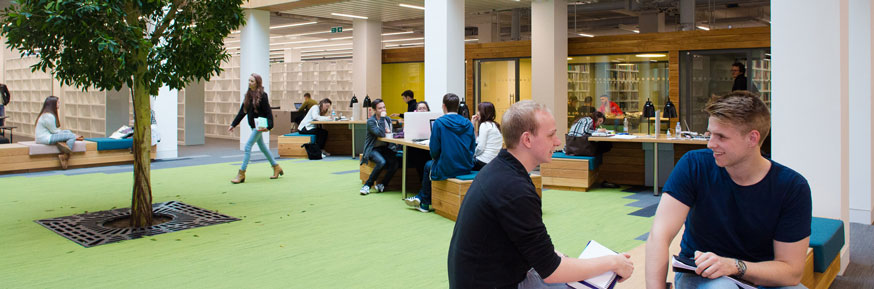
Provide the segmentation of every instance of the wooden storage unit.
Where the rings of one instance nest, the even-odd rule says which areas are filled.
[[[455,221],[462,202],[473,180],[462,180],[455,178],[438,181],[432,181],[432,206],[436,213],[448,219]],[[541,176],[537,174],[529,174],[535,187],[538,195],[542,197],[542,190],[543,184]]]
[[[29,150],[27,146],[15,143],[17,144],[0,144],[0,173],[4,174],[11,173],[19,173],[60,169],[60,163],[57,154],[51,154],[29,155]],[[97,143],[86,141],[86,151],[73,153],[68,162],[69,168],[99,166],[133,162],[133,154],[131,154],[129,149],[109,150],[97,151]],[[156,146],[151,147],[151,158],[154,159],[156,155]]]
[[[311,139],[310,135],[296,136],[286,136],[282,135],[278,137],[278,153],[280,157],[287,158],[306,158],[307,156],[306,150],[302,146],[303,144],[310,143]]]
[[[352,155],[352,132],[349,127],[349,124],[335,124],[329,125],[324,124],[319,125],[328,132],[327,141],[325,147],[326,151],[333,155]]]
[[[641,143],[632,143],[614,142],[613,147],[611,151],[603,154],[602,163],[599,169],[599,176],[605,181],[616,184],[635,185],[643,186],[645,183],[645,152],[641,147]]]
[[[408,167],[406,172],[407,174],[407,189],[416,192],[420,189],[422,180],[414,168]],[[390,181],[390,183],[386,185],[386,191],[391,190],[395,190],[400,191],[401,189],[402,176],[401,175],[402,165],[399,163],[398,169]],[[375,165],[371,162],[366,162],[368,163],[360,165],[359,175],[362,185],[366,182],[372,172]],[[380,183],[386,172],[385,168],[383,170],[375,181],[374,185]],[[402,159],[398,157],[398,161],[402,161]],[[363,156],[360,154],[359,159]]]
[[[598,177],[598,169],[589,170],[590,164],[588,159],[562,158],[552,158],[551,163],[544,163],[540,165],[540,174],[542,175],[543,187],[552,189],[578,191],[587,191],[594,184]]]

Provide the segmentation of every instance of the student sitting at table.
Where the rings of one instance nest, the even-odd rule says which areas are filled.
[[[405,199],[406,204],[417,209],[422,212],[429,212],[431,201],[431,180],[443,180],[470,173],[473,167],[474,153],[476,145],[473,126],[471,122],[457,113],[460,100],[458,96],[452,93],[447,93],[443,98],[443,110],[445,114],[433,122],[429,144],[431,159],[425,165],[422,186],[418,195]]]
[[[594,111],[587,116],[579,118],[570,129],[568,133],[569,136],[577,137],[590,136],[596,132],[606,132],[606,129],[598,128],[606,119],[605,115],[599,111]],[[595,142],[596,147],[595,151],[595,155],[599,155],[608,152],[612,149],[612,144],[609,142]]]
[[[384,137],[392,132],[392,121],[390,117],[386,116],[386,111],[385,104],[381,99],[377,99],[372,102],[372,106],[375,112],[374,115],[367,120],[367,133],[365,137],[364,150],[360,164],[365,164],[369,161],[374,161],[374,167],[368,179],[360,190],[360,195],[366,195],[370,193],[372,187],[374,187],[376,192],[383,192],[386,184],[388,184],[396,171],[400,163],[397,159],[395,146],[378,140],[378,138]],[[387,171],[381,183],[374,185],[375,180],[387,165]]]
[[[35,125],[35,139],[36,143],[49,145],[52,144],[56,145],[61,153],[58,156],[62,169],[67,169],[69,160],[75,141],[79,141],[83,140],[83,136],[77,136],[69,130],[59,130],[61,125],[58,116],[58,98],[55,96],[48,96],[45,100],[42,108]]]
[[[421,101],[420,103],[419,101],[416,107],[416,112],[430,112],[430,108],[427,102],[425,101]]]
[[[478,106],[477,113],[472,117],[474,126],[479,128],[477,132],[477,143],[475,151],[475,164],[473,170],[478,171],[482,169],[488,163],[497,156],[503,145],[503,140],[500,129],[500,125],[495,120],[496,115],[494,105],[490,102],[481,102]]]
[[[325,98],[318,103],[318,109],[310,109],[299,125],[298,128],[300,134],[316,135],[316,142],[322,152],[323,156],[331,155],[324,149],[328,136],[328,132],[312,123],[314,121],[327,121],[331,120],[330,111],[331,113],[332,100]]]
[[[412,147],[408,147],[407,152],[407,163],[408,167],[412,167],[416,169],[419,178],[421,179],[424,175],[424,167],[427,161],[431,160],[430,153],[426,150],[421,149]],[[426,101],[419,101],[416,107],[416,112],[430,112],[430,107]]]

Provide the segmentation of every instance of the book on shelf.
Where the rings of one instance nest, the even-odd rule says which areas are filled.
[[[697,267],[694,260],[682,256],[674,255],[672,258],[672,265],[674,272],[678,272],[698,275],[695,271]],[[726,278],[730,280],[736,284],[739,288],[748,289],[754,289],[759,288],[750,282],[742,279],[730,276],[723,276],[722,278]]]
[[[566,285],[576,289],[609,289],[614,287],[618,280],[618,276],[615,272],[609,271],[597,276],[584,280],[576,282],[571,282]],[[593,240],[591,240],[581,254],[580,253],[579,259],[590,259],[605,256],[618,255],[618,253],[608,248]]]

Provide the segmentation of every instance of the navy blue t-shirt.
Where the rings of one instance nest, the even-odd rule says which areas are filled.
[[[712,252],[720,256],[755,262],[774,260],[773,240],[790,243],[799,241],[810,235],[812,212],[810,188],[805,178],[793,170],[773,161],[767,175],[758,183],[748,186],[740,186],[731,179],[725,168],[717,167],[711,149],[703,149],[687,152],[677,163],[665,185],[664,191],[690,208],[685,223],[686,228],[681,241],[681,255],[692,258],[695,251]]]

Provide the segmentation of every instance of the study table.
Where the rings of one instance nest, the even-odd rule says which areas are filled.
[[[343,155],[348,154],[352,155],[353,160],[363,149],[364,133],[366,129],[366,120],[331,120],[329,121],[313,121],[312,124],[321,125],[328,133],[328,141],[325,146],[325,150],[333,154]],[[356,130],[362,130],[362,132],[356,139]],[[348,150],[351,144],[351,151]]]
[[[668,137],[663,134],[658,135],[660,136],[641,134],[634,134],[630,135],[602,136],[591,136],[587,139],[590,141],[599,141],[625,143],[653,143],[653,194],[657,196],[660,194],[659,189],[659,183],[658,171],[659,167],[658,162],[658,144],[675,144],[698,145],[706,146],[708,142],[706,139],[700,138],[684,138]]]
[[[430,149],[428,145],[420,143],[415,142],[409,139],[399,138],[383,137],[385,138],[379,138],[378,140],[388,143],[392,143],[397,144],[402,146],[403,153],[402,162],[402,166],[401,170],[402,178],[401,186],[402,194],[402,198],[405,199],[406,197],[406,183],[407,161],[408,152],[407,148],[412,147],[429,151]]]

